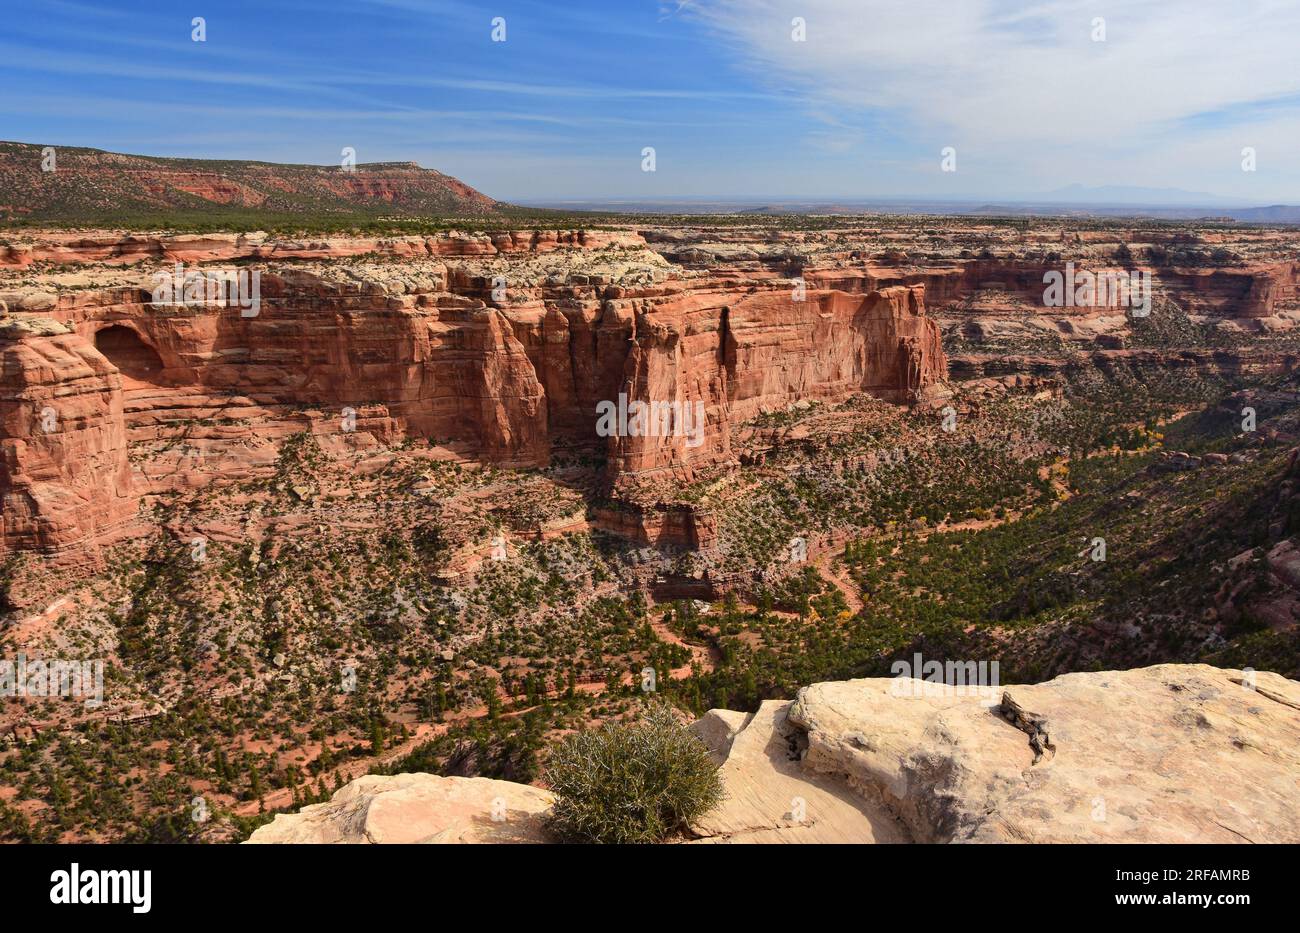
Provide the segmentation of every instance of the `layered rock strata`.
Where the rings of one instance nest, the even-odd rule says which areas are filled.
[[[10,550],[54,550],[109,533],[129,520],[137,510],[128,462],[121,379],[116,367],[66,326],[50,321],[8,321],[0,320],[0,554]]]
[[[119,528],[139,497],[266,475],[284,438],[309,430],[327,451],[344,452],[421,439],[449,458],[529,468],[572,459],[605,464],[614,505],[594,509],[602,526],[641,543],[703,548],[713,539],[708,514],[660,502],[659,481],[683,482],[740,460],[753,419],[805,402],[833,403],[861,391],[900,404],[942,399],[945,380],[1051,380],[1080,367],[1141,372],[1182,369],[1213,376],[1258,376],[1287,372],[1300,362],[1286,331],[1300,323],[1300,270],[1292,235],[1278,231],[1198,231],[1195,256],[1167,230],[1071,231],[1045,223],[1020,230],[969,221],[929,232],[864,221],[805,230],[697,227],[458,232],[422,236],[285,238],[266,234],[197,234],[16,232],[0,244],[0,319],[35,329],[22,339],[2,338],[6,403],[13,412],[42,393],[68,400],[94,383],[105,431],[124,436],[132,467],[106,487],[100,461],[68,459],[71,448],[10,419],[0,431],[0,488],[10,497],[0,551],[67,549]],[[1131,343],[1141,323],[1117,307],[1044,307],[1044,276],[1070,262],[1081,270],[1149,273],[1159,317],[1172,307],[1186,329],[1222,332],[1224,341]],[[180,262],[188,269],[258,273],[261,294],[257,311],[222,301],[170,307],[154,302],[151,283]],[[74,376],[33,361],[39,354],[79,361],[92,375]],[[1166,262],[1115,262],[1119,244],[1138,256],[1165,249]],[[20,440],[24,464],[43,457],[58,468],[32,473],[18,467]],[[41,335],[51,325],[66,325],[73,333]],[[86,420],[70,400],[72,421]]]
[[[420,438],[445,449],[447,456],[517,467],[545,467],[555,455],[607,456],[611,483],[624,476],[688,475],[700,465],[730,460],[731,431],[757,414],[805,399],[834,400],[862,391],[901,403],[923,400],[947,374],[938,328],[926,317],[921,287],[893,288],[860,296],[813,291],[797,300],[785,289],[762,292],[659,286],[663,274],[636,270],[638,297],[627,297],[628,285],[541,282],[496,295],[491,276],[471,276],[426,260],[397,281],[294,269],[258,269],[259,303],[253,308],[227,297],[198,303],[160,302],[148,286],[4,294],[11,324],[0,336],[6,407],[0,489],[10,499],[0,551],[65,548],[92,539],[133,510],[133,497],[256,475],[272,467],[277,441],[305,429],[345,448]],[[33,434],[33,412],[49,403],[58,422],[94,436],[94,457],[58,434]],[[601,424],[601,405],[647,406],[641,423]],[[166,447],[166,453],[125,468],[127,445]],[[79,510],[69,492],[77,489],[86,502]],[[93,417],[83,400],[95,398]]]

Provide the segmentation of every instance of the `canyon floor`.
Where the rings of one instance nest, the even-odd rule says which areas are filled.
[[[785,717],[801,687],[891,675],[896,661],[997,662],[1000,679],[1038,698],[1060,675],[1197,663],[1300,678],[1300,232],[1235,224],[908,217],[724,217],[379,235],[0,230],[0,647],[4,657],[103,659],[103,705],[66,698],[0,698],[0,839],[50,841],[241,841],[281,812],[321,803],[355,777],[418,772],[542,785],[547,745],[572,730],[637,714],[649,688],[694,719],[721,708],[750,723]],[[1150,313],[1094,298],[1045,307],[1044,275],[1071,270],[1149,274]],[[603,434],[597,412],[620,398],[701,406],[696,432]],[[258,274],[259,307],[228,300],[159,301],[177,269]],[[917,816],[905,836],[944,836]],[[1001,831],[958,820],[971,839]],[[1107,698],[1088,696],[1103,721]]]

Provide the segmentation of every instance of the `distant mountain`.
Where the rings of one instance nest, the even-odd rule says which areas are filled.
[[[1050,200],[1045,200],[993,202],[914,198],[822,200],[760,199],[709,200],[694,198],[644,200],[629,198],[614,200],[545,200],[520,202],[538,209],[633,214],[661,214],[684,215],[734,214],[758,217],[780,215],[849,215],[862,214],[1022,216],[1113,219],[1146,218],[1168,221],[1201,221],[1288,224],[1300,223],[1300,207],[1284,205],[1264,207],[1231,206],[1224,204],[1141,203]],[[1101,192],[1150,192],[1154,189],[1089,189]],[[1166,197],[1176,189],[1163,189]]]
[[[1099,205],[1164,206],[1244,206],[1246,202],[1206,193],[1174,188],[1156,188],[1114,185],[1090,187],[1079,184],[1072,184],[1044,194],[1036,200],[1051,203],[1075,203]]]
[[[411,162],[358,164],[352,172],[337,166],[298,165],[236,160],[205,160],[128,155],[87,148],[54,147],[55,171],[42,171],[42,145],[0,141],[0,217],[57,221],[110,220],[115,216],[329,215],[343,217],[430,217],[491,214],[504,206],[455,178]]]
[[[1264,207],[1233,209],[1229,212],[1234,219],[1248,222],[1293,224],[1300,223],[1300,206],[1286,205],[1273,205]]]

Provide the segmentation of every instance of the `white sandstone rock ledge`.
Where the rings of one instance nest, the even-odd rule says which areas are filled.
[[[723,842],[1300,842],[1300,684],[1277,675],[1171,664],[1127,671],[1068,674],[1039,685],[1002,687],[993,697],[935,695],[935,685],[881,678],[815,684],[800,691],[795,701],[767,701],[752,715],[714,709],[692,727],[719,764],[727,799],[692,827],[697,842]],[[547,842],[541,819],[553,800],[543,789],[501,781],[407,774],[363,777],[340,789],[329,803],[307,807],[256,830],[249,842]]]
[[[547,841],[541,819],[555,801],[550,792],[528,785],[483,778],[441,777],[417,772],[390,776],[366,775],[340,788],[327,803],[311,805],[294,814],[281,814],[251,835],[247,843],[533,843]]]
[[[1253,683],[1240,672],[1201,665],[1170,664],[1126,671],[1067,674],[1040,685],[1003,687],[1004,704],[988,708],[976,697],[897,697],[883,679],[818,684],[802,690],[787,714],[809,743],[801,761],[806,772],[835,777],[897,818],[916,842],[1198,842],[1300,843],[1300,684],[1272,673],[1255,673]]]

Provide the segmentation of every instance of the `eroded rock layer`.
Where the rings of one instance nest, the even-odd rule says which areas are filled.
[[[924,314],[924,288],[912,285],[853,295],[830,291],[796,293],[781,285],[742,290],[671,280],[664,261],[628,234],[533,234],[480,237],[485,255],[548,253],[557,247],[585,255],[581,273],[541,266],[448,266],[429,248],[403,264],[238,267],[258,279],[256,306],[225,293],[195,301],[160,300],[156,285],[177,272],[167,265],[147,277],[134,268],[100,273],[86,289],[54,275],[45,289],[5,292],[11,326],[1,338],[8,405],[22,407],[4,422],[5,466],[0,486],[11,499],[0,550],[66,548],[105,533],[134,510],[133,497],[256,475],[272,466],[276,441],[305,429],[346,447],[419,439],[446,449],[447,456],[514,467],[546,467],[557,454],[608,456],[609,478],[688,474],[696,465],[729,459],[731,431],[753,416],[806,399],[839,399],[862,391],[899,403],[922,400],[947,374],[939,330]],[[620,400],[702,413],[684,432],[680,421],[602,426],[597,411]],[[164,248],[165,257],[305,255],[300,248],[218,240]],[[49,402],[61,429],[32,437],[36,402]],[[167,450],[126,467],[127,446],[167,442]],[[112,251],[124,246],[56,241],[40,248]],[[98,432],[75,444],[63,431]],[[93,414],[78,398],[94,393]],[[49,466],[33,473],[33,457]]]
[[[116,368],[90,345],[66,327],[53,322],[6,322],[0,317],[0,486],[0,553],[13,549],[54,550],[116,529],[135,512],[125,430],[121,378]]]
[[[447,459],[529,468],[570,461],[601,464],[613,501],[593,504],[603,527],[642,542],[700,548],[712,539],[708,511],[671,502],[670,486],[745,459],[748,439],[794,405],[833,404],[860,392],[899,404],[942,403],[952,382],[989,387],[1051,381],[1087,370],[1258,377],[1287,372],[1300,363],[1300,265],[1293,231],[1207,228],[1176,234],[1161,226],[1073,230],[1052,221],[1009,227],[984,220],[827,220],[792,230],[764,224],[438,233],[422,236],[285,238],[261,233],[14,232],[0,241],[0,319],[30,328],[24,337],[0,337],[7,363],[6,405],[23,407],[22,424],[6,420],[1,484],[10,499],[0,549],[66,549],[121,530],[141,498],[268,474],[285,439],[308,430],[327,452],[357,451],[417,440]],[[129,468],[105,485],[99,460],[68,457],[75,444],[31,431],[33,397],[72,398],[96,381],[103,432],[124,436]],[[1113,301],[1051,303],[1043,282],[1068,266],[1079,273],[1149,278],[1149,315]],[[227,301],[159,303],[154,291],[180,270],[258,275],[258,307]],[[20,441],[25,464],[38,455],[57,465],[38,479],[18,468]],[[31,361],[43,356],[68,360],[69,371]],[[64,425],[86,420],[73,401]]]

